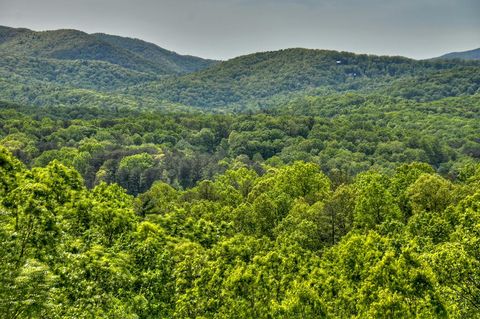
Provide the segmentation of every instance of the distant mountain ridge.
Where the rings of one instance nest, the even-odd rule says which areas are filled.
[[[153,62],[175,72],[179,73],[192,72],[200,70],[209,66],[217,62],[217,61],[210,60],[188,55],[180,55],[174,52],[167,50],[156,45],[139,39],[118,36],[101,33],[94,33],[93,36],[114,46],[120,47],[134,53],[148,61]]]
[[[398,56],[379,56],[327,50],[293,48],[276,51],[261,52],[238,57],[218,64],[202,70],[177,77],[142,83],[138,86],[129,88],[129,93],[205,108],[220,107],[232,104],[255,104],[259,101],[277,96],[314,90],[349,91],[371,91],[380,90],[384,93],[419,99],[433,99],[440,95],[434,91],[439,89],[449,96],[456,93],[447,93],[448,86],[442,78],[460,78],[457,92],[476,91],[479,86],[480,75],[476,75],[480,69],[480,64],[474,61],[420,61]],[[407,84],[415,82],[425,85],[431,79],[431,96],[419,96],[420,92],[428,92],[424,90],[416,92]],[[386,89],[394,82],[398,92]]]
[[[81,31],[68,29],[38,32],[23,28],[0,27],[0,100],[40,106],[59,105],[74,107],[83,105],[105,107],[147,108],[168,105],[195,107],[207,110],[242,110],[274,107],[278,102],[305,95],[320,95],[353,92],[364,94],[378,94],[420,101],[431,101],[447,97],[480,94],[480,61],[452,59],[415,60],[399,56],[381,56],[326,50],[295,48],[249,54],[226,61],[216,61],[178,54],[141,40],[100,33],[88,34]]]
[[[38,32],[23,28],[13,28],[0,26],[0,53],[10,55],[23,55],[38,58],[49,58],[65,60],[86,60],[106,62],[139,72],[153,73],[159,75],[180,74],[199,70],[217,62],[215,61],[189,56],[180,55],[174,52],[161,48],[157,45],[140,40],[102,34],[88,34],[82,31],[67,29]]]
[[[479,48],[471,50],[458,52],[447,53],[439,57],[439,59],[451,59],[472,60],[480,60],[480,48]]]

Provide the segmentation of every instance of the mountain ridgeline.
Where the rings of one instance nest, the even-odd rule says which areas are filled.
[[[99,34],[89,34],[76,30],[60,30],[37,32],[26,29],[16,29],[5,27],[0,27],[0,52],[15,56],[20,55],[41,58],[46,58],[66,60],[76,60],[103,61],[132,70],[163,75],[184,73],[198,70],[216,62],[190,56],[183,56],[161,48],[151,43],[135,39]]]
[[[441,59],[452,59],[471,60],[480,60],[480,48],[477,48],[479,49],[475,49],[461,52],[454,52],[448,53],[439,57]]]
[[[378,92],[422,100],[430,100],[437,95],[442,97],[476,93],[480,87],[480,63],[453,61],[418,61],[401,57],[384,57],[323,50],[297,49],[289,49],[279,51],[258,53],[240,57],[218,64],[204,70],[179,77],[145,83],[126,91],[133,95],[137,92],[143,95],[206,108],[237,104],[244,104],[291,94],[309,94],[325,91],[336,92],[355,91],[371,93]],[[416,82],[415,87],[436,86],[435,92],[429,97],[422,94],[404,91]],[[449,79],[457,81],[465,76],[469,78],[467,83],[454,83],[455,93],[445,91],[445,84],[450,87]]]
[[[440,59],[419,61],[401,57],[376,56],[324,50],[292,49],[251,54],[222,62],[180,55],[141,40],[103,34],[89,34],[74,30],[62,30],[37,32],[26,29],[0,27],[0,52],[2,56],[0,63],[0,99],[30,105],[92,106],[118,108],[176,107],[180,105],[211,110],[217,109],[230,110],[268,108],[273,104],[298,95],[321,95],[339,92],[359,92],[367,94],[375,93],[422,101],[436,100],[440,98],[475,94],[480,88],[480,61]]]

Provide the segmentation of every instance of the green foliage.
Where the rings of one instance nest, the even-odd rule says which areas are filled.
[[[399,57],[382,57],[323,50],[289,49],[280,51],[257,53],[239,57],[213,66],[204,70],[183,76],[141,84],[127,91],[132,94],[137,94],[205,108],[220,107],[233,105],[244,107],[275,104],[276,99],[282,100],[296,94],[305,95],[317,89],[322,96],[324,92],[347,91],[378,92],[388,95],[423,101],[436,100],[444,97],[475,94],[479,88],[478,63],[457,61],[417,61]]]
[[[443,61],[417,61],[396,57],[379,57],[329,51],[295,49],[249,55],[208,67],[213,62],[180,56],[142,41],[100,34],[92,35],[70,30],[37,33],[29,30],[0,27],[0,99],[23,103],[0,102],[0,311],[2,318],[472,318],[480,318],[480,263],[479,66],[477,62]],[[202,112],[175,104],[171,101],[204,107],[218,112]],[[191,73],[164,78],[163,73]]]
[[[38,32],[26,29],[17,29],[5,27],[0,28],[0,51],[4,54],[13,54],[23,56],[32,56],[65,60],[81,60],[102,61],[128,69],[148,73],[173,74],[196,70],[211,65],[214,61],[188,56],[182,56],[149,43],[139,40],[101,34],[88,34],[75,30],[61,30]]]
[[[389,180],[386,177],[374,172],[367,172],[358,176],[355,182],[354,186],[357,190],[357,195],[354,213],[354,221],[357,227],[371,229],[378,225],[383,223],[401,219],[401,215],[400,210],[395,203],[392,195],[388,190],[388,184]]]
[[[469,96],[480,92],[479,61],[445,60],[430,60],[418,61],[400,57],[384,57],[323,50],[291,49],[270,52],[256,53],[221,62],[180,55],[141,40],[103,34],[88,34],[75,30],[35,31],[2,27],[0,31],[0,52],[3,58],[0,62],[0,99],[41,106],[59,105],[72,106],[95,106],[112,110],[120,108],[180,108],[179,104],[207,109],[246,110],[268,109],[306,95],[322,96],[338,92],[358,92],[366,94],[378,94],[418,101],[433,101],[448,97]]]
[[[7,318],[159,318],[218,318],[271,317],[288,318],[321,317],[384,318],[474,317],[478,314],[479,220],[479,195],[475,190],[475,183],[451,182],[434,173],[431,167],[418,163],[399,166],[392,175],[371,171],[358,175],[352,183],[342,185],[333,190],[330,181],[315,164],[300,162],[256,172],[241,164],[189,189],[178,190],[163,182],[157,182],[146,192],[133,199],[119,185],[102,183],[90,190],[85,188],[79,174],[54,160],[44,168],[25,169],[6,149],[2,149],[3,199],[0,209],[1,267],[0,309]],[[154,158],[146,152],[122,158],[119,164],[122,169],[153,165]],[[402,216],[405,207],[411,207],[411,215]],[[397,204],[405,200],[401,210]]]
[[[16,158],[4,147],[0,146],[0,186],[1,184],[0,192],[0,196],[3,198],[16,187],[16,175],[25,169],[24,168],[23,164]]]
[[[48,108],[40,109],[8,105],[0,109],[0,116],[4,119],[0,131],[0,142],[28,165],[44,166],[54,159],[77,169],[83,176],[87,186],[91,187],[102,181],[119,183],[134,195],[147,191],[155,180],[160,180],[175,187],[188,188],[205,179],[209,179],[231,167],[242,165],[262,173],[264,164],[275,166],[302,161],[317,163],[332,181],[334,186],[351,181],[354,176],[374,165],[381,170],[393,171],[398,165],[415,161],[428,163],[441,173],[456,178],[468,164],[472,168],[479,159],[473,150],[479,143],[474,137],[480,133],[478,126],[478,97],[446,99],[434,102],[421,103],[376,96],[348,95],[335,95],[324,99],[312,98],[308,109],[290,110],[288,105],[279,107],[279,114],[232,115],[228,114],[166,113],[159,111],[120,111],[116,113],[88,108]],[[154,159],[145,161],[145,165],[119,165],[131,158],[142,155]],[[401,210],[408,210],[404,189],[390,191],[404,199],[399,203]],[[354,109],[345,109],[345,105],[355,104]],[[302,101],[296,101],[294,105],[301,105]],[[407,217],[411,212],[405,211]]]
[[[439,318],[448,316],[447,310],[434,286],[435,282],[430,268],[426,264],[422,263],[417,252],[418,247],[413,247],[407,242],[399,249],[394,239],[383,237],[374,231],[363,234],[352,234],[327,253],[325,257],[328,266],[326,267],[329,278],[325,280],[324,286],[328,294],[332,294],[328,307],[334,316],[339,317],[372,318]]]

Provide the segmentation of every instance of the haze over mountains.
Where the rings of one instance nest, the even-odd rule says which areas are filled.
[[[479,62],[473,61],[479,50],[458,54],[446,55],[441,59],[420,61],[401,57],[376,56],[324,50],[292,49],[251,54],[222,62],[182,55],[141,40],[99,33],[89,34],[75,30],[59,30],[38,32],[21,28],[0,27],[0,77],[1,99],[25,104],[42,105],[48,104],[146,107],[175,104],[211,109],[218,108],[244,107],[254,105],[268,107],[271,100],[306,93],[316,95],[328,92],[354,91],[371,93],[375,92],[419,100],[433,100],[442,97],[476,93],[479,88]],[[426,86],[425,90],[416,90],[417,85]],[[452,87],[449,83],[453,78],[457,83]],[[464,61],[448,59],[460,57]]]

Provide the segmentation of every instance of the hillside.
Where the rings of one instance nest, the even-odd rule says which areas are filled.
[[[75,30],[62,30],[37,32],[26,29],[0,27],[0,53],[4,57],[0,62],[0,98],[6,101],[43,106],[54,104],[69,106],[85,105],[113,107],[156,107],[160,105],[183,105],[211,110],[237,110],[269,108],[297,96],[331,94],[337,92],[357,92],[365,94],[380,94],[422,101],[429,101],[449,97],[475,94],[480,88],[480,61],[442,60],[419,61],[402,57],[378,56],[323,50],[314,50],[298,48],[250,54],[222,62],[212,61],[190,56],[183,56],[138,39],[127,38],[100,33],[90,34]]]
[[[64,87],[90,89],[101,91],[109,91],[161,78],[155,74],[142,72],[122,67],[117,65],[102,61],[88,60],[63,60],[47,58],[39,58],[27,56],[9,55],[4,55],[0,61],[0,77],[5,82],[10,82],[15,79],[14,83],[33,84],[32,82],[39,82]]]
[[[137,71],[157,74],[175,74],[188,72],[205,67],[215,62],[189,56],[182,56],[149,43],[126,38],[103,35],[92,35],[76,30],[59,30],[38,32],[26,29],[17,29],[5,27],[0,27],[0,53],[18,56],[29,56],[39,58],[49,58],[67,60],[88,60],[108,62],[125,68]]]
[[[126,91],[132,94],[140,94],[201,107],[219,107],[235,103],[244,104],[254,100],[267,99],[275,96],[321,88],[337,91],[356,90],[371,91],[380,90],[389,92],[388,87],[397,80],[403,79],[425,83],[425,79],[443,72],[449,78],[451,73],[464,74],[466,68],[468,73],[478,74],[480,63],[454,61],[420,61],[399,57],[361,55],[345,52],[302,49],[289,49],[271,52],[257,53],[232,59],[201,71],[174,78],[143,84]],[[480,83],[477,75],[474,83],[468,82],[468,89],[473,84],[473,91],[478,90]],[[458,93],[464,92],[467,88],[460,87]]]
[[[217,62],[213,60],[204,59],[197,57],[184,55],[180,55],[174,52],[162,48],[154,44],[142,40],[110,35],[102,33],[92,34],[97,38],[110,44],[124,49],[134,53],[148,61],[154,62],[156,64],[177,73],[194,72],[207,67]]]
[[[452,59],[471,60],[480,60],[480,48],[471,50],[467,51],[459,52],[454,52],[443,55],[438,58],[441,59]]]

